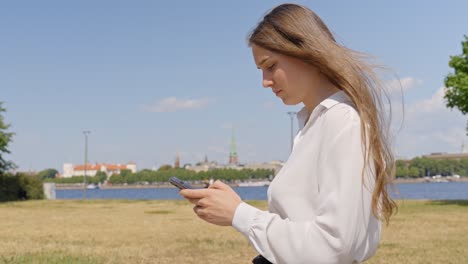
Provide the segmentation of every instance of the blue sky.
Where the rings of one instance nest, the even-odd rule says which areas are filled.
[[[90,162],[125,163],[131,161],[136,162],[139,169],[173,163],[176,153],[180,153],[182,163],[194,163],[207,157],[222,163],[227,163],[232,126],[234,127],[240,161],[244,163],[287,159],[290,141],[290,122],[286,112],[299,110],[301,106],[284,106],[270,90],[261,88],[261,74],[253,62],[250,49],[246,44],[246,37],[265,13],[281,1],[50,1],[5,1],[0,4],[0,97],[7,109],[5,117],[15,135],[7,158],[14,161],[21,170],[61,169],[64,162],[79,164],[84,162],[84,130],[90,130],[88,158]],[[392,71],[382,76],[390,87],[399,77],[404,93],[404,123],[396,138],[394,147],[398,157],[410,158],[433,152],[460,152],[462,143],[465,139],[465,119],[459,111],[446,109],[442,98],[444,77],[451,71],[448,65],[449,56],[460,54],[463,35],[468,33],[467,0],[447,3],[439,1],[295,1],[313,9],[335,33],[338,41],[350,48],[372,54],[380,64],[388,66]],[[395,120],[401,120],[401,97],[394,96]]]

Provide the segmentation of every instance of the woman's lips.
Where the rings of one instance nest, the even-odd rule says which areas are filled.
[[[278,94],[283,90],[278,90],[273,92],[276,94],[274,95],[278,96]]]

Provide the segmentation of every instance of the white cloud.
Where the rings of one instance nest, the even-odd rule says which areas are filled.
[[[420,111],[429,113],[438,111],[442,111],[447,109],[444,101],[445,87],[442,87],[437,90],[435,94],[433,94],[431,98],[420,101],[412,105],[408,110],[412,113],[416,113]]]
[[[405,105],[403,128],[399,132],[396,137],[396,151],[398,156],[402,156],[409,158],[435,152],[450,152],[448,153],[460,152],[462,142],[466,141],[465,130],[466,118],[457,110],[451,110],[446,107],[443,97],[445,88],[441,87],[429,98],[423,99],[410,104]]]
[[[200,109],[205,107],[214,100],[209,98],[193,99],[179,99],[175,97],[168,97],[157,102],[151,105],[145,107],[145,110],[149,112],[156,112],[160,113],[167,112],[174,112],[184,110],[189,110]]]
[[[390,95],[395,94],[399,94],[411,88],[417,87],[418,86],[422,84],[422,80],[416,79],[412,77],[407,77],[400,79],[396,79],[386,82],[385,85],[387,91]]]

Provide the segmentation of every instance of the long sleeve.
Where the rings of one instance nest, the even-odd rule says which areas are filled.
[[[320,137],[321,146],[307,146],[311,148],[316,147],[321,149],[317,159],[315,176],[296,168],[301,162],[292,162],[296,167],[288,169],[290,174],[295,169],[306,177],[316,177],[317,186],[311,186],[310,196],[302,198],[309,202],[310,206],[301,206],[303,202],[284,204],[280,210],[289,212],[283,218],[278,214],[260,210],[244,203],[238,206],[233,221],[233,226],[246,237],[258,252],[273,263],[356,263],[361,262],[374,254],[380,239],[380,222],[373,216],[371,207],[373,184],[372,170],[368,169],[362,177],[363,159],[360,122],[359,117],[350,107],[336,106],[336,109],[329,110],[319,123],[321,131],[324,132]],[[306,214],[310,211],[314,212],[306,219],[294,219],[288,215],[297,215],[302,212]],[[313,196],[313,192],[316,187],[317,193]],[[290,182],[300,185],[305,183]],[[305,156],[306,162],[310,163]],[[295,159],[300,159],[298,155]]]

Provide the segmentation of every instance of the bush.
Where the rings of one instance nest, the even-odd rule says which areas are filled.
[[[0,173],[0,202],[3,201],[11,201],[18,200],[19,198],[20,190],[18,181],[15,176]]]
[[[38,199],[44,199],[43,182],[36,176],[32,176],[21,173],[17,173],[16,175],[6,174],[0,174],[0,202],[9,201],[21,200]]]

